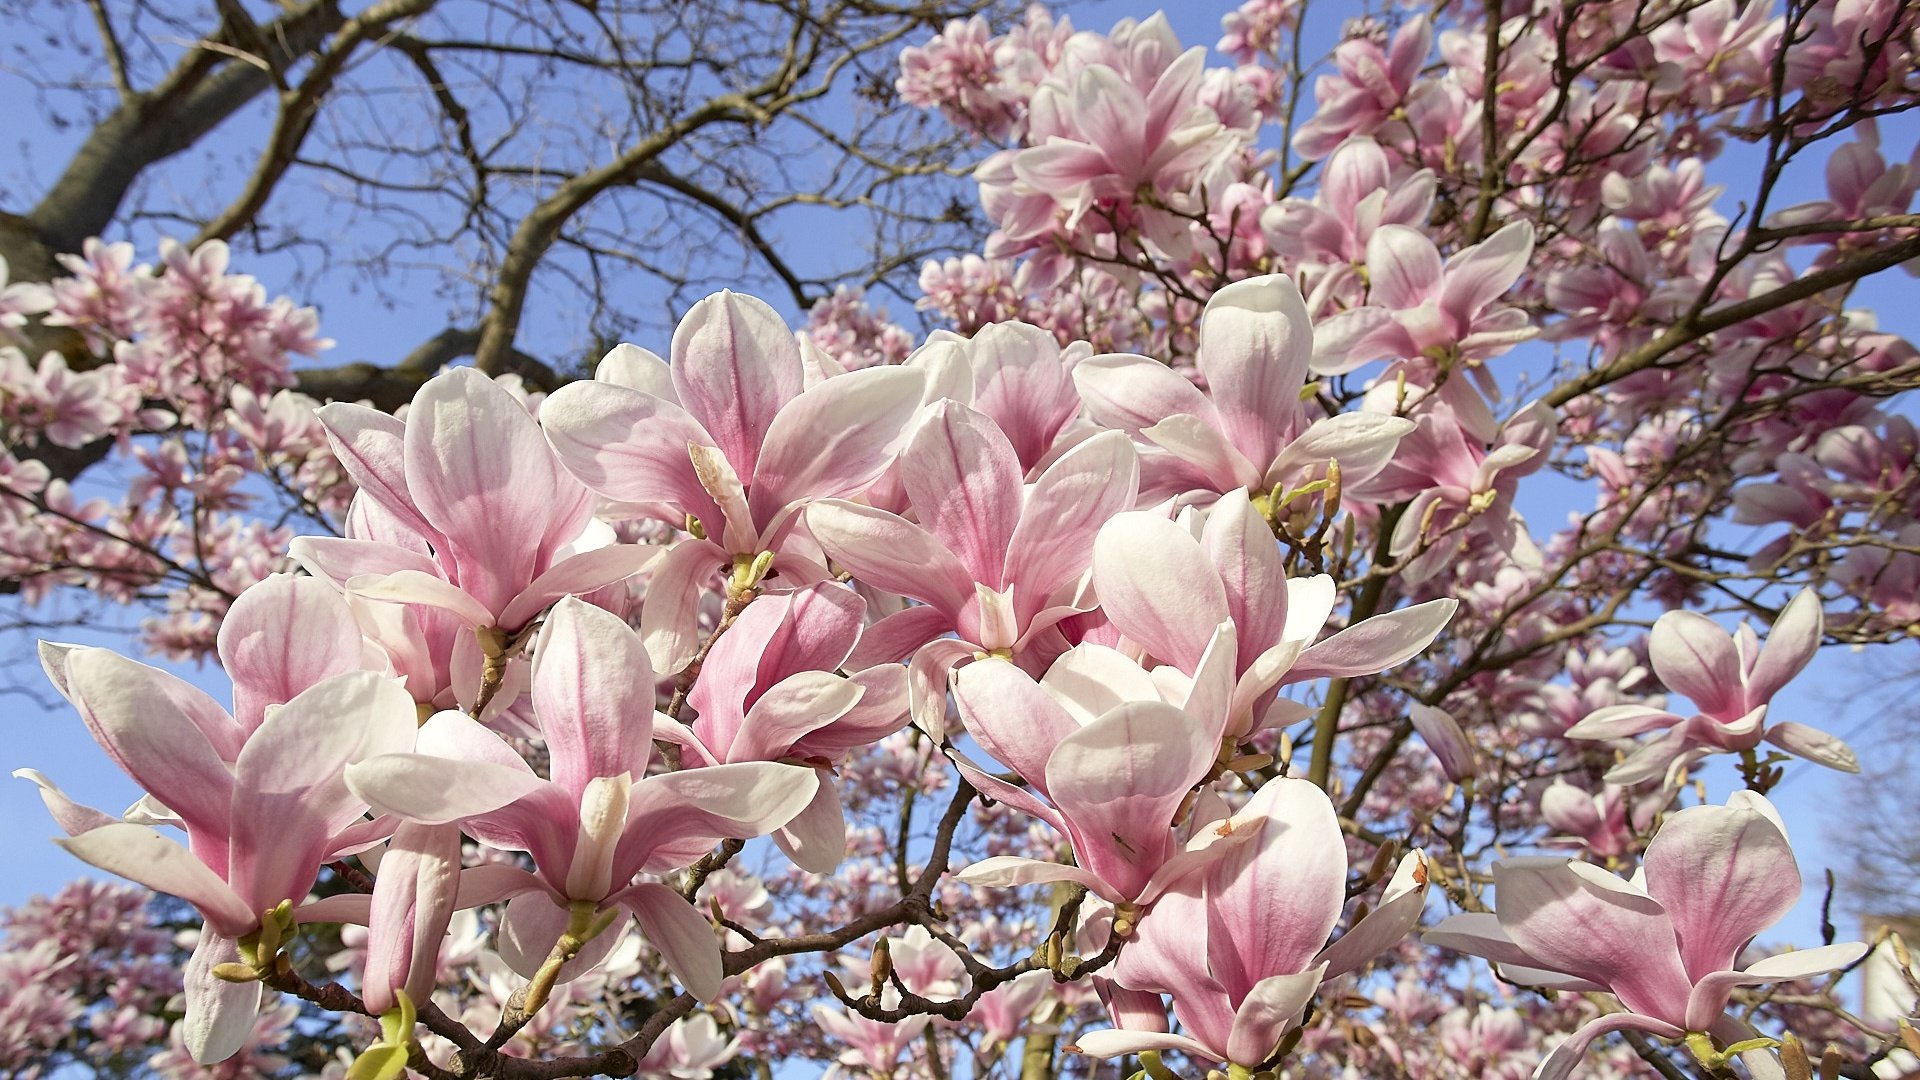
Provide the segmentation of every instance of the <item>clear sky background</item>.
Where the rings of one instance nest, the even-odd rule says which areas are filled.
[[[33,766],[53,777],[77,800],[117,812],[139,796],[136,787],[108,763],[69,708],[47,709],[18,697],[0,697],[0,833],[16,839],[0,877],[0,905],[14,904],[88,870],[45,839],[56,832],[30,784],[3,777],[12,767]],[[1896,712],[1920,710],[1920,679],[1893,680],[1892,673],[1920,671],[1920,647],[1862,652],[1829,649],[1775,704],[1774,718],[1799,720],[1846,737],[1870,764],[1892,754],[1894,732],[1915,731],[1915,726],[1890,724]],[[1849,807],[1857,801],[1862,781],[1799,762],[1789,765],[1777,799],[1788,818],[1808,887],[1799,910],[1771,937],[1809,945],[1817,933],[1821,872],[1840,865]],[[322,330],[339,343],[322,363],[361,359],[392,362],[395,342],[416,343],[447,325],[437,302],[377,304],[342,287],[297,297],[320,308]],[[18,126],[0,144],[0,154],[18,155],[0,163],[1,204],[14,204],[21,189],[33,198],[64,163],[81,132],[49,130],[28,86],[0,72],[0,110]],[[1876,310],[1885,328],[1920,339],[1915,279],[1895,271],[1868,282],[1855,293],[1855,306]],[[1524,507],[1537,538],[1551,533],[1570,512],[1591,509],[1591,488],[1548,483],[1530,492]],[[1227,3],[1169,4],[1169,17],[1184,44],[1213,44]],[[1153,4],[1104,0],[1071,8],[1076,27],[1105,30],[1117,18],[1152,14]],[[789,250],[804,252],[831,249],[846,237],[805,218],[794,218],[785,231]],[[571,341],[582,332],[552,311],[536,311],[521,337],[536,353],[545,331]],[[1889,157],[1904,159],[1920,137],[1920,122],[1907,118],[1882,127],[1882,144]],[[1721,183],[1751,183],[1751,149],[1735,145],[1708,172]],[[274,258],[236,257],[236,268],[255,275],[274,293],[287,288]],[[1812,171],[1790,177],[1780,205],[1824,197],[1824,181]],[[227,701],[229,684],[215,666],[185,666],[172,669]],[[1309,19],[1309,44],[1324,54],[1338,28],[1332,13],[1323,10]],[[1705,773],[1711,793],[1721,798],[1738,783],[1730,768],[1715,767]],[[64,634],[70,640],[126,647],[124,636]],[[200,182],[225,188],[239,182],[239,175],[207,173]],[[257,110],[231,122],[263,129],[267,115]],[[154,235],[135,234],[142,260],[152,258]],[[1732,217],[1743,192],[1736,189],[1722,197],[1722,210]],[[798,322],[790,303],[770,294],[768,298]],[[26,648],[26,641],[0,637],[8,649]],[[665,353],[665,338],[638,342]],[[910,313],[895,308],[894,317],[910,322]]]

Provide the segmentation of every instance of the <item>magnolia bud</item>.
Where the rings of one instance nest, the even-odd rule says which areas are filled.
[[[1478,754],[1457,722],[1447,711],[1415,703],[1410,706],[1409,717],[1413,726],[1439,761],[1444,772],[1452,781],[1463,782],[1473,777],[1477,772]]]

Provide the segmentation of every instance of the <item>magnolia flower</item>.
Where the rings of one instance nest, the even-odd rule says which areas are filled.
[[[1657,619],[1649,641],[1649,656],[1662,684],[1692,700],[1698,712],[1690,717],[1645,705],[1615,705],[1593,712],[1566,732],[1571,739],[1617,739],[1662,729],[1666,733],[1645,743],[1606,774],[1607,782],[1629,786],[1665,775],[1673,766],[1711,753],[1751,751],[1764,741],[1790,753],[1840,771],[1859,772],[1857,757],[1843,741],[1818,729],[1792,721],[1766,723],[1771,699],[1810,662],[1822,639],[1823,613],[1818,593],[1806,588],[1780,611],[1764,645],[1745,622],[1731,635],[1703,615],[1687,611],[1670,611]]]
[[[309,537],[294,549],[362,597],[442,608],[475,629],[517,632],[560,597],[590,591],[638,574],[658,552],[641,546],[581,543],[593,523],[594,495],[562,469],[527,410],[512,394],[476,370],[461,367],[429,379],[414,396],[405,421],[363,406],[335,402],[318,410],[340,461],[365,497],[392,516],[398,531],[412,540],[408,545]]]
[[[855,749],[874,743],[900,729],[908,720],[907,670],[895,664],[873,666],[846,678],[836,674],[856,647],[867,603],[856,593],[839,585],[823,583],[789,593],[763,596],[748,606],[707,654],[700,677],[687,699],[698,715],[690,726],[656,721],[655,738],[683,746],[682,767],[710,766],[728,762],[793,761],[818,770],[820,783],[812,803],[774,835],[778,843],[801,867],[815,873],[830,873],[846,855],[846,819],[830,768]]]
[[[1192,511],[1179,524],[1147,511],[1117,515],[1102,528],[1094,545],[1093,582],[1102,610],[1123,635],[1158,660],[1193,678],[1219,624],[1230,621],[1235,628],[1234,687],[1227,733],[1239,740],[1260,729],[1298,719],[1283,707],[1275,716],[1274,688],[1317,678],[1373,674],[1409,660],[1429,645],[1458,609],[1454,599],[1435,600],[1365,619],[1315,644],[1335,605],[1335,587],[1329,575],[1288,580],[1277,543],[1243,489],[1225,494],[1207,515],[1203,528]]]
[[[662,884],[632,882],[638,873],[660,873],[687,865],[722,839],[760,836],[791,821],[816,795],[813,769],[754,761],[649,776],[655,716],[652,671],[638,635],[616,616],[569,597],[550,615],[533,665],[533,708],[547,743],[552,779],[543,779],[497,735],[459,712],[439,712],[420,728],[416,752],[374,756],[346,769],[346,783],[384,811],[427,826],[459,823],[468,834],[495,848],[530,852],[536,874],[498,863],[466,872],[460,906],[511,898],[501,932],[500,952],[514,970],[531,978],[564,932],[586,942],[558,973],[561,981],[576,977],[603,960],[619,940],[605,929],[604,913],[616,908],[629,911],[684,985],[703,1001],[717,995],[724,974],[712,927],[680,895]]]
[[[1136,455],[1123,435],[1109,432],[1092,437],[1059,457],[1029,487],[1011,441],[989,417],[955,401],[937,403],[900,458],[901,481],[920,517],[918,525],[887,511],[839,500],[818,501],[808,509],[807,526],[823,549],[861,583],[924,603],[886,617],[869,629],[852,664],[858,668],[911,656],[913,708],[916,721],[929,730],[937,727],[939,703],[951,668],[976,653],[1022,657],[1038,635],[1090,606],[1077,598],[1079,579],[1085,574],[1095,533],[1110,516],[1133,505],[1137,482]]]
[[[635,1075],[662,1080],[707,1080],[716,1068],[733,1059],[740,1049],[742,1039],[737,1035],[731,1039],[724,1039],[713,1016],[707,1013],[698,1013],[673,1022],[640,1062]]]
[[[1585,862],[1546,858],[1520,858],[1495,864],[1496,912],[1452,915],[1424,937],[1429,943],[1488,958],[1508,981],[1557,989],[1612,992],[1624,1010],[1592,1020],[1555,1048],[1535,1075],[1543,1080],[1560,1080],[1573,1071],[1594,1039],[1617,1030],[1640,1030],[1668,1039],[1704,1032],[1725,1045],[1752,1037],[1748,1027],[1726,1012],[1732,992],[1739,987],[1808,978],[1849,965],[1867,952],[1864,943],[1835,944],[1779,955],[1738,967],[1747,944],[1794,908],[1802,883],[1782,822],[1772,804],[1756,793],[1734,792],[1725,806],[1694,806],[1671,815],[1646,850],[1640,872],[1629,882]]]
[[[810,501],[858,496],[878,479],[894,459],[922,402],[923,376],[916,369],[881,367],[840,374],[808,388],[800,347],[779,314],[761,300],[724,291],[696,303],[674,331],[669,365],[647,351],[624,345],[610,353],[593,381],[570,384],[551,395],[541,409],[541,424],[561,462],[591,490],[632,510],[692,528],[696,535],[675,545],[653,574],[641,627],[656,669],[669,674],[682,668],[698,648],[697,611],[700,596],[718,568],[747,569],[765,552],[773,556],[765,568],[805,584],[828,576],[817,551],[794,533],[801,512]]]
[[[1642,800],[1635,808],[1634,821],[1630,824],[1625,790],[1617,785],[1603,784],[1596,794],[1569,783],[1563,778],[1557,778],[1540,797],[1540,817],[1544,823],[1561,834],[1544,841],[1545,846],[1584,847],[1594,855],[1607,860],[1625,857],[1631,850],[1635,826],[1644,826],[1655,804],[1664,805],[1665,794],[1656,799]]]
[[[969,1014],[969,1020],[978,1024],[989,1044],[1007,1045],[1024,1034],[1027,1021],[1055,989],[1050,973],[1036,970],[1027,972],[996,987],[980,997]]]
[[[1392,462],[1362,489],[1361,495],[1384,502],[1410,500],[1390,539],[1392,553],[1407,560],[1402,573],[1413,584],[1428,581],[1480,543],[1491,544],[1519,568],[1537,568],[1543,561],[1513,503],[1520,480],[1545,466],[1556,434],[1554,413],[1538,401],[1519,409],[1503,423],[1497,423],[1483,400],[1464,380],[1454,380],[1436,392],[1415,397],[1415,429],[1402,440]],[[1407,407],[1392,384],[1382,382],[1369,392],[1366,407],[1390,413]]]
[[[1366,258],[1369,306],[1338,315],[1324,331],[1341,348],[1322,347],[1313,370],[1323,375],[1348,372],[1375,358],[1480,361],[1499,354],[1540,332],[1523,309],[1494,304],[1522,276],[1533,256],[1535,236],[1531,224],[1515,220],[1485,239],[1444,259],[1428,234],[1402,224],[1381,225],[1369,238]]]
[[[1323,981],[1355,970],[1400,941],[1413,927],[1423,907],[1427,883],[1425,857],[1415,850],[1404,857],[1376,908],[1331,945],[1326,944],[1346,904],[1347,861],[1345,845],[1331,800],[1320,788],[1304,780],[1280,778],[1265,784],[1241,811],[1207,829],[1230,832],[1236,838],[1210,866],[1186,878],[1154,902],[1115,965],[1112,981],[1128,990],[1170,995],[1185,1034],[1170,1034],[1154,1023],[1084,1033],[1075,1050],[1096,1057],[1114,1057],[1148,1050],[1177,1049],[1207,1060],[1259,1069],[1268,1063]]]
[[[262,704],[258,717],[244,704],[237,719],[195,686],[102,649],[42,644],[42,661],[55,685],[79,712],[99,745],[150,795],[123,821],[73,802],[32,769],[15,773],[38,784],[55,821],[70,835],[59,844],[93,866],[188,901],[206,923],[184,975],[187,1007],[186,1041],[196,1060],[206,1064],[230,1057],[246,1040],[262,997],[259,981],[227,982],[212,975],[217,965],[266,959],[243,956],[239,940],[261,929],[263,916],[306,897],[324,863],[380,839],[392,821],[364,821],[367,804],[350,790],[342,775],[352,762],[412,748],[415,723],[414,704],[396,680],[367,670],[328,675],[278,703],[278,693],[249,680],[243,701]],[[312,639],[288,618],[296,609],[287,607],[275,623],[295,674],[316,657],[299,652]],[[152,824],[176,824],[188,834],[183,848],[152,828]],[[251,670],[238,661],[237,683]],[[250,650],[234,646],[236,659]]]
[[[487,661],[483,645],[466,618],[437,604],[375,600],[349,590],[350,582],[363,586],[370,580],[359,576],[371,560],[406,558],[392,554],[395,549],[426,555],[427,545],[381,504],[361,492],[350,502],[341,537],[300,537],[293,541],[289,554],[318,581],[331,584],[347,601],[359,630],[353,634],[357,646],[380,655],[427,713],[451,708],[468,709],[477,702]],[[525,673],[525,663],[511,663],[503,674],[502,691],[495,693],[480,716],[491,722],[520,696]]]
[[[1071,376],[1071,368],[1091,348],[1081,341],[1063,351],[1056,336],[1043,328],[1020,322],[995,322],[981,327],[967,340],[946,331],[937,331],[907,359],[906,365],[926,372],[931,399],[950,398],[991,418],[1012,445],[1024,475],[1032,477],[1073,441],[1067,433],[1092,434],[1075,427],[1082,406]]]
[[[46,285],[30,282],[10,282],[9,267],[4,257],[0,257],[0,346],[23,339],[20,331],[30,317],[39,315],[49,310],[54,304],[54,294]]]
[[[1314,87],[1316,108],[1312,116],[1293,136],[1293,149],[1305,158],[1318,159],[1336,148],[1350,135],[1375,133],[1412,95],[1416,80],[1432,49],[1433,29],[1425,14],[1412,18],[1396,32],[1387,50],[1367,38],[1353,38],[1342,42],[1333,52],[1336,72],[1320,76]]]
[[[963,668],[953,693],[963,722],[981,745],[1027,780],[1033,792],[1002,781],[955,756],[963,774],[981,793],[1044,822],[1070,841],[1073,865],[1009,855],[981,859],[957,873],[957,881],[993,888],[1057,880],[1076,882],[1115,905],[1144,906],[1220,851],[1210,849],[1225,833],[1200,829],[1184,844],[1173,828],[1193,788],[1211,775],[1219,753],[1225,711],[1221,708],[1187,710],[1160,700],[1150,677],[1113,651],[1083,646],[1058,661],[1047,675],[1061,691],[1038,683],[1010,663],[989,661]],[[1195,685],[1218,687],[1222,680],[1203,676]]]
[[[1126,431],[1167,453],[1143,462],[1143,493],[1153,497],[1244,488],[1264,495],[1302,482],[1337,459],[1343,485],[1359,484],[1384,468],[1411,423],[1405,419],[1363,412],[1345,413],[1311,422],[1302,401],[1314,349],[1314,331],[1297,286],[1282,274],[1231,283],[1212,295],[1201,318],[1197,365],[1207,391],[1159,361],[1140,355],[1109,354],[1087,358],[1074,368],[1074,380],[1091,417],[1101,425]]]
[[[1422,169],[1393,181],[1391,164],[1384,150],[1372,139],[1358,135],[1340,144],[1322,166],[1320,186],[1312,199],[1289,197],[1264,209],[1259,222],[1277,251],[1303,251],[1318,261],[1333,265],[1365,265],[1369,240],[1382,225],[1424,226],[1431,210],[1436,184],[1432,170]]]
[[[821,1003],[813,1005],[811,1015],[821,1031],[847,1046],[837,1057],[835,1068],[829,1070],[830,1076],[837,1076],[852,1070],[859,1070],[866,1075],[888,1076],[892,1073],[901,1053],[919,1039],[932,1018],[925,1014],[911,1016],[897,1023],[886,1023]],[[885,987],[882,996],[882,1005],[897,1005],[899,992],[889,985]]]

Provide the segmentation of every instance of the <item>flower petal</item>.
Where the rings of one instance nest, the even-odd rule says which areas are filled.
[[[1094,539],[1105,522],[1118,512],[1131,509],[1139,484],[1138,455],[1120,432],[1102,432],[1077,445],[1049,466],[1028,492],[1026,505],[1013,535],[1007,559],[1007,581],[1014,588],[1015,601],[1023,621],[1049,606],[1054,594],[1085,572],[1090,564]]]
[[[562,597],[583,595],[622,582],[642,572],[664,555],[665,549],[658,546],[617,543],[572,554],[551,565],[517,594],[500,615],[496,625],[505,630],[518,630]]]
[[[1688,976],[1697,981],[1712,973],[1735,968],[1738,954],[1753,938],[1780,920],[1798,902],[1802,880],[1787,839],[1764,813],[1745,807],[1704,805],[1685,808],[1669,816],[1647,848],[1643,863],[1647,893],[1663,906],[1673,923]]]
[[[1404,856],[1382,895],[1380,904],[1316,957],[1325,964],[1325,976],[1331,978],[1356,970],[1396,945],[1414,929],[1425,906],[1428,879],[1425,855],[1416,849]]]
[[[1045,794],[1047,761],[1061,741],[1081,727],[1043,687],[1010,661],[987,660],[962,668],[954,680],[954,697],[961,720],[983,749]]]
[[[1617,877],[1593,865],[1565,860],[1526,858],[1495,864],[1499,927],[1539,965],[1609,987],[1629,1009],[1675,1022],[1684,1018],[1686,998],[1692,984],[1682,966],[1673,920],[1659,902]]]
[[[1666,1039],[1678,1039],[1685,1033],[1679,1028],[1655,1019],[1631,1013],[1614,1013],[1601,1016],[1584,1024],[1556,1046],[1539,1065],[1533,1075],[1533,1080],[1566,1080],[1584,1059],[1592,1042],[1601,1036],[1623,1030],[1645,1031]]]
[[[572,597],[558,603],[545,624],[533,663],[532,686],[533,707],[547,745],[553,782],[578,801],[594,777],[643,776],[651,756],[654,672],[639,636],[619,617]]]
[[[900,458],[901,481],[923,527],[956,556],[975,582],[997,587],[1002,584],[1009,546],[1021,513],[1024,471],[1009,439],[990,418],[954,401],[936,403]]]
[[[1240,280],[1221,288],[1208,301],[1201,319],[1197,360],[1227,438],[1248,460],[1261,467],[1274,460],[1301,411],[1300,396],[1313,350],[1313,330],[1304,300],[1291,278],[1276,274]]]
[[[617,894],[616,899],[630,910],[640,925],[643,936],[657,950],[683,986],[699,1000],[710,1001],[719,995],[724,978],[723,960],[713,927],[681,895],[661,884],[642,883]]]
[[[1827,732],[1792,721],[1785,721],[1767,726],[1765,740],[1799,757],[1844,772],[1857,773],[1861,770],[1857,756],[1845,742]]]
[[[774,833],[776,843],[801,869],[814,874],[832,874],[846,857],[847,837],[845,813],[830,770],[816,769],[819,787],[812,801],[797,815]]]
[[[221,665],[234,684],[235,716],[249,731],[259,726],[268,705],[280,705],[330,676],[361,669],[364,647],[361,632],[347,601],[333,588],[317,578],[273,574],[247,589],[233,603],[218,629],[217,644]]]
[[[1101,1029],[1081,1033],[1073,1044],[1064,1048],[1066,1052],[1104,1059],[1138,1054],[1144,1051],[1178,1050],[1204,1060],[1218,1062],[1224,1060],[1219,1054],[1190,1037],[1162,1032],[1139,1032],[1114,1029]]]
[[[556,456],[572,474],[593,491],[609,499],[628,504],[664,504],[718,529],[720,515],[711,497],[699,483],[687,450],[690,445],[713,446],[712,438],[689,413],[664,397],[597,381],[573,383],[554,392],[542,403],[539,423]]]
[[[1325,947],[1345,903],[1347,857],[1334,808],[1326,793],[1307,780],[1280,778],[1267,782],[1235,818],[1235,837],[1245,830],[1253,836],[1231,848],[1211,871],[1206,898],[1210,940],[1223,945],[1209,951],[1213,974],[1231,998],[1239,998],[1267,977],[1301,973]]]
[[[886,511],[837,500],[826,500],[809,505],[806,515],[807,526],[828,555],[863,584],[925,602],[955,622],[974,596],[974,580],[961,562],[928,531]]]
[[[695,656],[700,646],[699,613],[702,597],[728,562],[727,555],[719,546],[707,540],[689,537],[675,543],[655,566],[647,586],[640,627],[642,640],[650,661],[650,670],[662,677],[677,675]]]
[[[1802,589],[1781,611],[1768,634],[1766,642],[1752,665],[1747,681],[1749,700],[1756,703],[1770,700],[1786,683],[1806,667],[1818,649],[1823,635],[1823,611],[1818,593],[1811,589]]]
[[[1156,359],[1132,354],[1102,354],[1082,360],[1073,370],[1074,383],[1092,418],[1101,425],[1135,434],[1174,415],[1187,414],[1201,418],[1203,422],[1217,420],[1217,413],[1208,398],[1189,380]]]
[[[1711,715],[1746,713],[1742,706],[1742,669],[1731,636],[1705,616],[1689,611],[1669,611],[1657,620],[1649,638],[1649,654],[1654,668],[1664,686],[1691,699],[1701,712]]]
[[[1229,617],[1228,600],[1219,575],[1200,544],[1186,528],[1152,512],[1128,512],[1112,517],[1097,534],[1092,557],[1093,583],[1103,611],[1121,632],[1159,659],[1192,675],[1220,623]]]
[[[756,523],[766,527],[782,508],[811,499],[851,497],[865,491],[887,469],[906,442],[924,390],[924,376],[918,370],[882,366],[832,378],[796,396],[779,411],[769,427],[752,476],[750,502]]]
[[[804,390],[804,370],[795,337],[776,311],[763,301],[726,290],[699,301],[681,320],[672,337],[670,370],[681,404],[707,431],[741,477],[752,476],[766,435],[781,409]]]
[[[1403,663],[1425,650],[1446,626],[1459,606],[1454,599],[1437,599],[1365,619],[1304,650],[1283,681],[1290,684],[1321,677],[1343,677],[1376,673]]]
[[[1298,1020],[1322,982],[1324,964],[1303,972],[1274,975],[1261,980],[1252,987],[1236,1010],[1227,1048],[1229,1060],[1237,1064],[1260,1065],[1272,1057],[1285,1033]]]
[[[182,1039],[196,1064],[211,1065],[228,1059],[240,1050],[254,1030],[264,988],[258,980],[232,984],[215,976],[212,969],[223,963],[241,963],[241,955],[235,938],[217,933],[210,925],[204,928],[181,975],[186,1007],[179,1026]]]
[[[530,980],[548,958],[569,923],[570,911],[548,893],[535,891],[518,894],[507,902],[496,940],[496,950],[509,969]],[[618,920],[585,944],[574,957],[560,967],[556,982],[565,983],[578,978],[604,962],[625,936],[628,926],[625,919]]]
[[[236,938],[250,932],[257,926],[260,913],[252,910],[215,872],[193,857],[188,851],[151,828],[130,823],[115,823],[69,838],[55,839],[57,844],[90,865],[193,904],[206,920],[210,931]]]
[[[1045,789],[1071,828],[1080,864],[1107,883],[1123,898],[1135,898],[1167,855],[1174,816],[1192,786],[1205,776],[1219,749],[1196,722],[1179,709],[1161,702],[1129,702],[1065,737],[1048,760]]]
[[[429,523],[447,539],[446,550],[437,552],[445,565],[449,561],[462,588],[491,611],[499,612],[551,562],[554,553],[577,537],[593,514],[593,495],[560,466],[528,410],[499,384],[473,368],[456,368],[430,380],[415,394],[408,417],[404,446],[409,497]]]
[[[336,833],[361,816],[367,805],[351,791],[343,776],[349,764],[377,755],[399,753],[412,747],[417,727],[417,707],[398,679],[371,672],[351,672],[321,681],[270,712],[235,763],[232,785],[231,864],[228,879],[233,889],[257,911],[269,909],[283,900],[300,901],[310,889]]]
[[[223,863],[232,797],[232,778],[219,750],[224,745],[238,756],[241,742],[234,722],[201,691],[171,675],[100,648],[80,648],[66,654],[63,669],[69,696],[94,738],[121,769],[183,819],[195,850],[205,850],[212,861]]]

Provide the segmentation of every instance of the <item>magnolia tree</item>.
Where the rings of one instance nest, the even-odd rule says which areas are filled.
[[[901,55],[896,92],[974,141],[985,249],[920,268],[927,334],[893,324],[849,290],[818,303],[799,332],[763,301],[725,291],[691,305],[662,351],[622,344],[570,385],[460,366],[431,377],[396,411],[298,393],[293,360],[324,348],[313,314],[230,271],[221,244],[165,247],[150,267],[125,243],[89,242],[53,281],[0,291],[0,333],[78,333],[95,363],[0,350],[0,560],[31,602],[74,588],[150,605],[149,648],[221,664],[233,702],[109,650],[43,642],[44,671],[104,750],[148,794],[120,817],[76,804],[29,768],[70,853],[192,907],[142,925],[137,890],[81,886],[10,916],[0,1028],[11,1073],[145,1065],[168,1076],[765,1076],[819,1062],[835,1075],[1252,1077],[1897,1076],[1917,1067],[1905,946],[1801,937],[1756,948],[1804,889],[1771,789],[1792,759],[1857,772],[1843,741],[1774,702],[1824,643],[1890,644],[1920,629],[1920,438],[1894,398],[1920,382],[1920,353],[1847,302],[1856,281],[1920,261],[1919,164],[1879,138],[1920,95],[1920,11],[1899,0],[1441,5],[1349,21],[1326,63],[1305,62],[1302,3],[1254,0],[1224,17],[1218,67],[1156,16],[1090,32],[1036,6],[1008,24],[956,20]],[[42,452],[106,441],[125,470],[84,494]],[[1847,974],[1881,961],[1874,996],[1857,1006]]]

